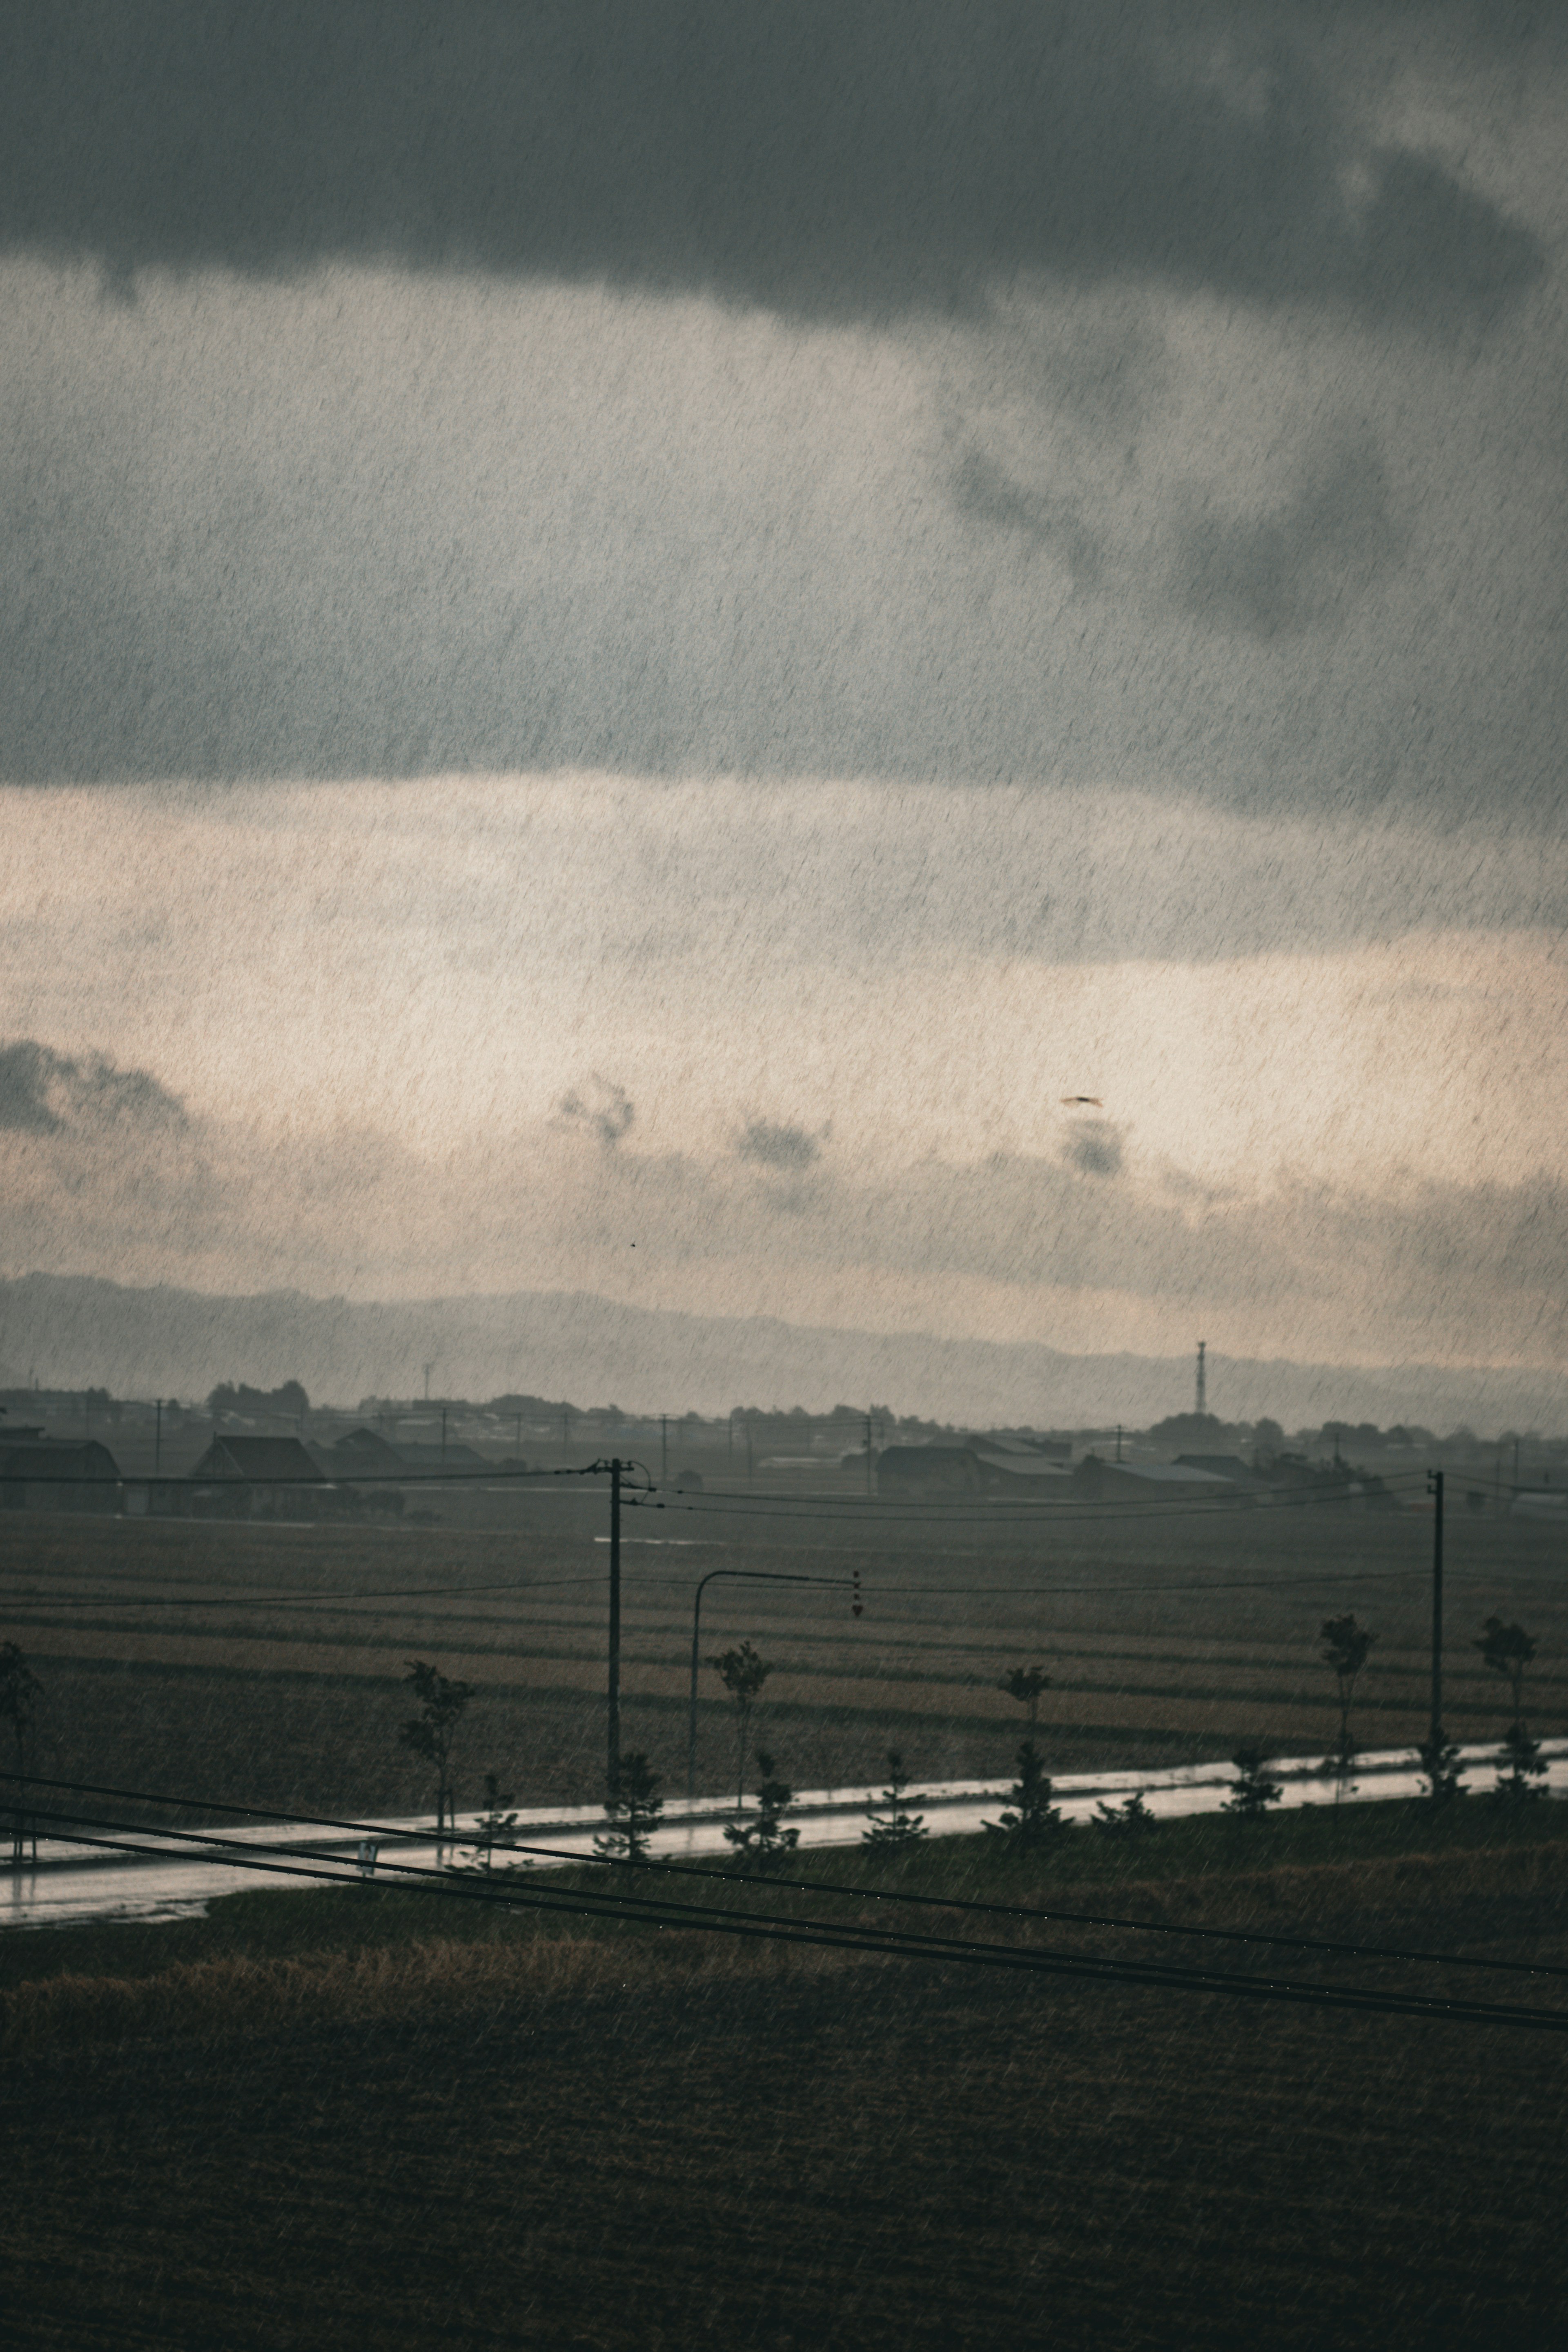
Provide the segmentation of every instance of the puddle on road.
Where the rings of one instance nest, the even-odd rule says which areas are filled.
[[[214,1898],[246,1887],[302,1885],[295,1873],[228,1859],[103,1862],[63,1842],[52,1843],[38,1864],[0,1880],[0,1927],[28,1927],[198,1916]],[[1054,1798],[1068,1821],[1089,1822],[1100,1801],[1115,1804],[1140,1791],[1156,1820],[1217,1812],[1229,1798],[1231,1768],[1210,1763],[1170,1771],[1064,1775],[1054,1780]],[[1310,1805],[1394,1801],[1419,1795],[1423,1781],[1407,1750],[1364,1757],[1357,1775],[1340,1786],[1303,1759],[1273,1759],[1270,1769],[1282,1782],[1281,1811]],[[1008,1782],[942,1783],[905,1798],[934,1835],[975,1834],[1006,1805]],[[790,1821],[800,1829],[800,1850],[858,1844],[879,1796],[868,1791],[864,1801],[820,1790],[805,1793]],[[376,1875],[384,1885],[396,1878],[390,1863],[428,1871],[471,1858],[472,1847],[405,1839],[412,1823],[384,1824]],[[656,1859],[702,1859],[725,1856],[724,1817],[708,1813],[698,1821],[668,1820],[651,1841]],[[561,1808],[543,1817],[559,1825],[564,1811],[575,1816],[567,1825],[539,1829],[527,1842],[546,1855],[591,1855],[597,1809]],[[345,1877],[357,1877],[353,1839],[295,1830],[292,1842],[309,1844]],[[1568,1741],[1544,1742],[1549,1795],[1568,1796]],[[1472,1794],[1490,1787],[1496,1747],[1462,1748]],[[237,1832],[231,1843],[260,1843],[291,1835],[289,1828]],[[530,1866],[526,1858],[497,1847],[494,1866]],[[811,1811],[836,1801],[838,1811]]]

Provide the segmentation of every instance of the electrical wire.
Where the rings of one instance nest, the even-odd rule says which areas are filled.
[[[205,1598],[181,1596],[84,1596],[0,1595],[0,1607],[32,1607],[49,1611],[70,1608],[187,1608],[216,1611],[301,1606],[331,1607],[360,1602],[410,1598],[457,1598],[500,1592],[526,1592],[599,1583],[602,1580],[596,1571],[562,1578],[538,1579],[521,1583],[515,1579],[461,1587],[426,1586],[333,1593],[280,1589],[272,1593],[232,1598],[222,1594]]]
[[[1064,1502],[1029,1497],[1000,1497],[977,1508],[972,1501],[930,1501],[911,1509],[880,1497],[833,1497],[783,1494],[715,1494],[698,1502],[666,1502],[656,1487],[644,1496],[624,1496],[626,1508],[652,1508],[699,1517],[766,1517],[786,1521],[820,1519],[858,1520],[879,1526],[912,1521],[931,1526],[967,1525],[1002,1527],[1141,1520],[1154,1516],[1184,1519],[1235,1515],[1249,1507],[1352,1507],[1344,1490],[1315,1487],[1271,1491],[1269,1502],[1251,1504],[1242,1496],[1211,1498],[1156,1497],[1105,1503]]]
[[[1314,1480],[1300,1486],[1268,1489],[1268,1500],[1241,1494],[1212,1498],[1151,1497],[1102,1504],[1064,1503],[1040,1496],[998,1495],[976,1510],[973,1498],[932,1498],[913,1510],[889,1506],[891,1498],[803,1495],[786,1490],[750,1490],[733,1495],[717,1492],[696,1504],[658,1503],[654,1507],[709,1516],[725,1511],[787,1517],[875,1518],[878,1524],[910,1519],[944,1526],[961,1520],[984,1526],[1047,1518],[1051,1523],[1163,1516],[1229,1515],[1247,1507],[1349,1506],[1346,1488]],[[579,1468],[516,1471],[500,1465],[455,1471],[346,1473],[315,1479],[163,1476],[153,1474],[97,1474],[80,1478],[63,1472],[28,1475],[18,1481],[29,1486],[143,1486],[239,1491],[249,1485],[302,1494],[384,1486],[514,1486],[554,1479],[607,1476],[607,1465]],[[623,1507],[640,1507],[660,1491],[650,1483],[647,1489],[623,1491]],[[1426,1473],[1392,1473],[1384,1489],[1414,1486]]]
[[[781,1891],[824,1894],[841,1900],[867,1901],[1047,1924],[1069,1924],[1125,1932],[1259,1945],[1304,1953],[1460,1968],[1482,1972],[1568,1979],[1568,1967],[1550,1963],[1477,1958],[1460,1953],[1145,1919],[1052,1907],[1000,1904],[957,1896],[934,1896],[859,1884],[787,1877],[770,1872],[767,1884]],[[386,1842],[386,1826],[336,1817],[286,1813],[205,1798],[185,1798],[0,1771],[0,1780],[87,1796],[106,1796],[126,1802],[230,1813],[276,1825],[334,1830],[353,1837]],[[737,1885],[736,1873],[700,1864],[649,1858],[641,1862],[506,1838],[501,1849],[560,1864],[591,1864]],[[197,1843],[212,1843],[205,1832],[161,1828],[150,1834]],[[95,1818],[28,1808],[27,1819],[91,1822]],[[453,1836],[452,1844],[480,1844]],[[120,1829],[127,1824],[98,1824]]]
[[[1014,1599],[1041,1601],[1088,1595],[1109,1600],[1147,1593],[1184,1595],[1238,1591],[1284,1591],[1299,1587],[1315,1590],[1426,1579],[1430,1571],[1421,1564],[1404,1569],[1345,1573],[1300,1572],[1252,1579],[1094,1582],[1068,1585],[887,1584],[880,1581],[864,1584],[865,1601],[931,1598]],[[521,1599],[531,1592],[600,1585],[603,1576],[595,1573],[566,1578],[458,1588],[440,1587],[410,1588],[394,1591],[331,1595],[281,1591],[274,1596],[197,1599],[185,1596],[86,1596],[0,1595],[0,1612],[21,1612],[15,1622],[46,1622],[53,1612],[65,1611],[187,1609],[205,1610],[216,1615],[239,1610],[344,1609],[356,1602],[405,1598],[456,1599],[471,1594],[514,1592]],[[639,1591],[677,1586],[689,1592],[690,1582],[672,1573],[649,1572],[623,1577],[624,1605],[631,1606]],[[848,1590],[848,1578],[819,1580],[823,1584]],[[755,1580],[795,1581],[786,1578],[759,1575]]]
[[[508,1907],[664,1927],[681,1927],[747,1939],[847,1949],[877,1956],[930,1960],[1130,1985],[1449,2022],[1499,2024],[1534,2031],[1568,2033],[1568,2011],[1289,1979],[1066,1951],[1058,1947],[1016,1947],[750,1911],[745,1913],[625,1894],[598,1895],[591,1890],[518,1889],[464,1884],[451,1873],[377,1862],[402,1881],[452,1899],[476,1900]],[[271,1858],[288,1850],[247,1847],[208,1838],[196,1861],[325,1884],[356,1884],[357,1869]],[[132,1839],[79,1833],[74,1842],[97,1850],[144,1855],[159,1852]]]

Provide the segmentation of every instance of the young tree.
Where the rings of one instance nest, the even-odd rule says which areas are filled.
[[[43,1687],[29,1668],[24,1652],[12,1641],[0,1644],[0,1720],[11,1727],[14,1769],[18,1776],[28,1775],[33,1766],[37,1702]],[[16,1786],[12,1836],[12,1867],[18,1870],[23,1864],[27,1836],[27,1792],[19,1777]]]
[[[1120,1807],[1102,1801],[1098,1804],[1092,1826],[1111,1835],[1126,1837],[1143,1835],[1157,1826],[1156,1817],[1146,1803],[1143,1792],[1140,1790],[1128,1797]]]
[[[793,1790],[775,1776],[774,1759],[759,1749],[756,1759],[762,1776],[757,1793],[756,1820],[725,1827],[722,1834],[734,1851],[735,1866],[742,1871],[755,1871],[763,1875],[778,1868],[798,1845],[800,1832],[795,1826],[781,1827],[782,1817],[793,1801]]]
[[[1497,1782],[1493,1795],[1505,1804],[1537,1799],[1544,1793],[1537,1782],[1544,1778],[1548,1768],[1542,1757],[1540,1743],[1531,1736],[1521,1721],[1510,1726],[1503,1739],[1496,1760]]]
[[[1435,1736],[1418,1746],[1417,1753],[1427,1786],[1427,1801],[1436,1804],[1443,1804],[1462,1795],[1461,1780],[1467,1768],[1460,1762],[1458,1748],[1439,1725]]]
[[[869,1827],[862,1832],[862,1842],[881,1851],[897,1851],[909,1848],[928,1835],[922,1817],[910,1811],[906,1794],[910,1785],[900,1751],[891,1748],[887,1752],[889,1783],[881,1795],[881,1811],[868,1810]]]
[[[1013,1667],[1002,1679],[999,1686],[1016,1700],[1027,1706],[1029,1735],[1031,1741],[1037,1728],[1039,1696],[1050,1685],[1050,1677],[1038,1664],[1026,1668]]]
[[[605,1805],[606,1828],[594,1839],[595,1852],[604,1858],[640,1863],[647,1858],[651,1835],[658,1825],[664,1801],[658,1791],[661,1776],[652,1770],[644,1751],[623,1752],[615,1769],[607,1775]]]
[[[742,1641],[738,1646],[709,1660],[710,1666],[717,1671],[736,1705],[738,1727],[737,1812],[742,1811],[744,1767],[750,1714],[756,1699],[772,1670],[771,1664],[763,1661],[749,1641]]]
[[[1536,1642],[1518,1623],[1507,1623],[1495,1614],[1485,1620],[1482,1636],[1474,1643],[1487,1665],[1509,1681],[1512,1699],[1513,1725],[1516,1729],[1522,1726],[1522,1683],[1527,1665],[1535,1658]]]
[[[982,1824],[987,1833],[1004,1837],[1020,1847],[1037,1847],[1053,1840],[1066,1826],[1059,1811],[1052,1801],[1052,1783],[1032,1738],[1024,1742],[1017,1752],[1019,1778],[1009,1791],[1010,1810],[1003,1811],[999,1821]]]
[[[499,1776],[492,1770],[484,1775],[484,1808],[476,1820],[471,1867],[489,1874],[493,1865],[493,1852],[497,1843],[508,1845],[519,1818],[516,1811],[504,1811],[514,1802],[510,1795],[501,1795],[499,1789]]]
[[[450,1784],[451,1751],[460,1720],[476,1690],[473,1685],[447,1677],[432,1665],[421,1661],[410,1661],[405,1680],[419,1702],[420,1712],[404,1724],[397,1734],[399,1743],[436,1767],[437,1779],[437,1834],[439,1841],[448,1825],[455,1832],[456,1819]]]
[[[1350,1717],[1355,1683],[1377,1635],[1360,1625],[1353,1612],[1325,1621],[1321,1627],[1321,1658],[1335,1676],[1340,1718],[1339,1744],[1331,1760],[1342,1780],[1350,1775],[1355,1752],[1350,1737]]]
[[[1221,1809],[1248,1819],[1261,1818],[1269,1805],[1280,1802],[1283,1785],[1266,1775],[1266,1752],[1258,1744],[1240,1746],[1231,1759],[1238,1776],[1232,1785],[1233,1794]]]

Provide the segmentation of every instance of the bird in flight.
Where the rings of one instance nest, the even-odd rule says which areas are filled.
[[[1097,1108],[1104,1108],[1100,1098],[1084,1095],[1069,1095],[1060,1098],[1064,1106],[1091,1106]]]

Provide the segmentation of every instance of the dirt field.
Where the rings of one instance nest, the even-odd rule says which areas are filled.
[[[222,1924],[116,1933],[167,1958],[179,1937],[196,1957],[137,1978],[70,1978],[52,1952],[33,2039],[11,2037],[0,2106],[17,2181],[2,2218],[8,2341],[26,2347],[522,2345],[626,2347],[1555,2347],[1568,2323],[1568,2256],[1560,2221],[1564,2037],[999,1976],[934,1964],[723,1948],[682,1933],[408,1941],[389,1948],[343,1927],[351,1896],[241,1901],[251,1926],[221,1952]],[[1323,1863],[1300,1857],[1334,1824],[1186,1824],[1165,1857],[1205,1868],[1120,1885],[1121,1909],[1568,1960],[1562,1840]],[[1415,1980],[1405,1964],[1357,1962],[1387,1984]],[[31,1938],[16,1935],[0,1956],[13,1979]],[[308,1965],[312,1904],[326,1949]]]
[[[869,1781],[895,1742],[921,1778],[994,1775],[1009,1768],[1021,1718],[996,1682],[1007,1665],[1041,1659],[1054,1677],[1041,1708],[1041,1738],[1056,1769],[1223,1757],[1247,1738],[1287,1754],[1326,1749],[1334,1730],[1331,1680],[1315,1654],[1321,1619],[1352,1607],[1380,1636],[1358,1691],[1355,1733],[1368,1748],[1413,1742],[1426,1725],[1430,1520],[1327,1509],[1117,1518],[976,1529],[899,1514],[840,1520],[730,1509],[715,1497],[705,1514],[627,1515],[624,1742],[647,1748],[671,1790],[683,1785],[692,1589],[716,1569],[703,1603],[702,1657],[745,1636],[773,1664],[754,1727],[797,1787]],[[396,1743],[405,1661],[418,1655],[480,1685],[457,1761],[466,1799],[491,1768],[521,1801],[595,1798],[602,1767],[605,1560],[604,1497],[584,1494],[521,1509],[512,1530],[156,1524],[21,1514],[0,1518],[0,1632],[22,1643],[45,1686],[39,1760],[60,1772],[293,1806],[401,1812],[426,1801],[426,1779]],[[1568,1575],[1554,1530],[1455,1514],[1449,1520],[1445,1716],[1458,1738],[1500,1736],[1508,1693],[1475,1656],[1473,1638],[1492,1610],[1524,1622],[1541,1645],[1527,1689],[1534,1727],[1556,1733],[1568,1718]],[[703,1666],[700,1785],[723,1786],[731,1741],[719,1681]],[[865,1614],[848,1612],[858,1570]]]

